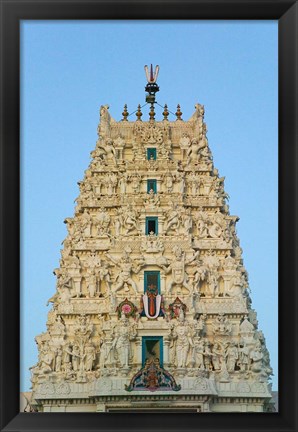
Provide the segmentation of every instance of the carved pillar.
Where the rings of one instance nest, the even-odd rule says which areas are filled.
[[[98,197],[99,195],[100,197],[101,193],[102,184],[100,179],[100,183],[95,185],[95,193]]]
[[[90,230],[90,234],[92,238],[96,237],[97,235],[97,225],[95,221],[94,221],[92,217],[92,220]]]
[[[139,283],[137,284],[138,292],[141,293],[142,296],[144,292],[144,270],[141,270],[138,276],[139,276]]]
[[[103,403],[97,403],[96,408],[96,412],[106,412],[106,405]]]
[[[142,365],[142,339],[141,337],[137,337],[133,344],[132,344],[135,349],[134,348],[133,357],[133,364],[135,364],[138,369],[140,369]]]
[[[144,178],[146,177],[142,178],[140,183],[139,188],[140,193],[147,193],[147,180]]]
[[[201,409],[203,412],[211,412],[210,407],[209,401],[207,401],[203,403],[203,407]],[[198,412],[200,412],[199,410]],[[203,408],[203,411],[202,409]]]
[[[169,341],[168,337],[164,337],[163,342],[163,358],[164,368],[167,369],[169,367],[170,363],[170,358],[169,351],[170,339]]]
[[[160,193],[162,189],[162,183],[160,179],[157,179],[157,185],[156,183],[157,193]]]
[[[164,232],[164,225],[165,217],[160,215],[159,217],[158,215],[158,232],[159,234],[163,234]]]
[[[166,276],[164,272],[161,272],[160,277],[160,291],[161,295],[166,295],[167,292],[166,287]]]
[[[81,279],[83,278],[79,277],[75,277],[74,276],[73,281],[75,292],[77,297],[80,297],[81,295]]]
[[[146,231],[145,217],[147,217],[143,214],[141,215],[140,216],[139,221],[140,225],[140,229],[142,234],[145,235]]]
[[[116,362],[116,361],[113,354],[111,349],[113,341],[114,340],[107,340],[106,343],[107,347],[106,350],[105,365],[109,367],[114,366]]]
[[[247,404],[241,404],[241,412],[247,412]]]
[[[191,346],[190,345],[189,354],[189,363],[188,363],[191,368],[194,368],[196,363],[196,355],[195,348]],[[193,338],[193,342],[195,346],[199,342],[200,338],[201,337],[197,337],[199,336]]]
[[[115,147],[116,153],[116,158],[121,161],[123,160],[123,147]]]

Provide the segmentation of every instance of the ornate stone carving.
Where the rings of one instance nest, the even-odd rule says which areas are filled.
[[[53,384],[51,383],[44,383],[40,385],[39,392],[42,395],[51,395],[55,394],[55,388]]]
[[[142,241],[140,249],[142,252],[151,253],[155,253],[164,252],[164,243],[157,235],[153,233],[149,233],[149,234],[144,241]]]
[[[94,224],[97,229],[97,235],[99,235],[100,236],[108,233],[108,229],[110,222],[110,216],[108,212],[107,212],[105,208],[101,208],[94,218],[93,221]]]
[[[194,343],[194,351],[193,349],[194,356],[194,360],[199,371],[200,370],[205,370],[204,356],[205,350],[205,345],[203,340],[196,340]]]
[[[202,378],[197,378],[194,383],[194,388],[199,392],[205,392],[209,387],[207,380]]]
[[[96,361],[96,351],[94,345],[90,342],[89,341],[85,347],[84,352],[85,370],[86,372],[91,371],[93,370],[95,359]]]
[[[170,336],[174,342],[173,348],[174,352],[174,361],[177,368],[185,368],[187,365],[187,360],[190,349],[193,345],[193,342],[191,338],[191,329],[188,323],[185,319],[183,309],[180,309],[179,316],[176,322],[172,328],[172,332]]]
[[[116,189],[118,181],[118,178],[116,174],[114,173],[110,173],[105,175],[105,182],[107,194],[108,195],[110,196],[116,193]]]
[[[249,349],[246,344],[244,340],[240,340],[238,348],[238,359],[237,363],[240,369],[240,371],[244,372],[248,370],[249,366]]]
[[[139,212],[138,212],[133,208],[132,204],[130,204],[124,209],[123,210],[123,223],[125,230],[125,234],[128,235],[135,235],[135,234],[140,232],[139,223]]]
[[[177,232],[178,227],[179,229],[180,224],[179,211],[178,213],[177,206],[174,202],[172,202],[172,206],[170,210],[169,209],[166,215],[165,232],[166,234],[170,229],[173,230],[173,228]]]
[[[216,371],[220,371],[222,366],[222,364],[224,361],[224,355],[223,350],[221,345],[217,342],[218,343],[214,343],[212,350],[212,361],[213,369]]]
[[[198,152],[199,148],[198,144],[198,140],[197,138],[193,138],[190,142],[189,148],[188,148],[186,156],[187,156],[187,164],[196,163],[198,160]]]
[[[265,393],[266,391],[266,389],[263,383],[255,382],[251,385],[251,391],[257,393]]]
[[[128,178],[126,173],[125,173],[121,175],[118,182],[119,190],[119,191],[121,195],[125,195],[126,194]]]
[[[128,177],[129,182],[131,183],[131,187],[134,194],[138,194],[140,191],[140,186],[142,178],[137,172],[134,172],[133,174]]]
[[[97,155],[101,157],[107,161],[116,164],[116,151],[114,145],[113,140],[108,138],[109,139],[103,140],[98,140],[97,145]]]
[[[160,201],[158,195],[154,193],[155,192],[151,189],[147,195],[144,202],[144,205],[146,209],[153,209],[159,205]]]
[[[165,188],[165,192],[170,193],[174,192],[173,191],[174,182],[175,178],[171,172],[169,171],[168,171],[164,174],[163,174],[161,178],[163,182]]]
[[[65,219],[68,233],[63,243],[59,268],[53,270],[57,280],[56,291],[47,302],[52,305],[48,315],[47,332],[36,337],[38,361],[31,369],[33,395],[41,406],[46,399],[54,412],[58,404],[67,410],[74,398],[77,402],[84,399],[84,406],[91,407],[93,398],[98,395],[102,400],[93,410],[103,409],[105,401],[113,395],[108,404],[130,403],[131,397],[142,407],[145,391],[155,389],[156,393],[150,395],[153,409],[160,401],[168,403],[163,391],[178,390],[170,396],[187,408],[198,401],[207,408],[210,395],[216,396],[211,406],[223,397],[230,397],[232,411],[241,397],[247,407],[256,407],[250,398],[269,399],[267,384],[272,372],[269,355],[263,334],[258,330],[255,312],[251,309],[248,276],[243,264],[242,251],[236,230],[237,216],[230,215],[224,181],[214,166],[207,139],[203,105],[196,104],[193,116],[186,122],[180,119],[181,111],[177,110],[179,121],[168,121],[166,108],[163,121],[150,120],[141,122],[139,110],[137,122],[127,121],[127,108],[122,122],[111,119],[107,105],[101,106],[97,140],[90,164],[80,182],[74,215]],[[156,221],[156,233],[148,231],[148,216]],[[156,179],[157,191],[147,191],[147,182]],[[222,409],[223,404],[217,403],[216,410]]]
[[[204,116],[205,108],[204,110],[204,105],[202,105],[198,103],[196,103],[195,106],[195,111],[193,115],[191,117],[189,121],[195,122],[199,121],[200,123],[198,124],[201,124]]]
[[[227,368],[228,372],[233,372],[235,369],[236,364],[239,357],[239,355],[238,350],[236,345],[233,341],[231,342],[230,342],[226,350]]]
[[[61,395],[67,395],[69,394],[71,390],[69,384],[65,382],[61,382],[56,388],[56,394]]]
[[[147,360],[144,366],[138,373],[133,376],[129,385],[124,388],[128,391],[139,390],[145,390],[154,391],[158,390],[169,391],[178,391],[181,389],[181,385],[177,385],[177,384],[173,376],[160,365],[158,358],[154,360]]]
[[[137,264],[133,262],[129,256],[129,252],[127,249],[122,256],[120,260],[117,260],[109,254],[106,255],[109,260],[121,269],[116,279],[117,283],[114,288],[114,292],[116,292],[122,288],[125,284],[129,284],[133,289],[136,294],[138,293],[137,286],[135,282],[132,278],[132,273],[138,273],[144,264],[142,263]]]
[[[264,354],[262,353],[262,349],[260,345],[261,344],[256,344],[255,346],[250,352],[251,365],[250,368],[252,372],[261,372],[263,368],[263,364]]]
[[[114,338],[112,346],[112,351],[114,356],[120,364],[120,368],[128,369],[131,358],[133,354],[131,348],[131,340],[135,339],[137,334],[136,331],[135,324],[130,324],[129,320],[123,312],[122,314],[119,323],[115,326],[112,333]]]
[[[143,143],[154,145],[163,143],[163,134],[162,129],[155,124],[149,124],[147,125],[143,125],[142,129],[140,131],[141,139]]]
[[[185,265],[189,263],[196,258],[199,252],[196,252],[194,256],[191,259],[187,260],[184,253],[179,246],[173,247],[173,252],[175,257],[172,261],[168,267],[160,266],[164,269],[165,273],[169,273],[171,270],[172,278],[168,284],[168,288],[167,293],[171,293],[171,291],[174,285],[177,285],[181,287],[185,287],[190,293],[191,289],[187,281],[187,275],[185,271]]]
[[[222,313],[219,313],[213,323],[213,330],[215,334],[220,335],[226,335],[230,334],[232,330],[232,326],[230,322],[226,316]]]
[[[185,315],[187,307],[179,298],[180,297],[176,297],[175,301],[169,305],[169,311],[171,320],[172,319],[176,317],[177,318],[178,318],[180,314],[180,312],[181,308],[184,314]]]

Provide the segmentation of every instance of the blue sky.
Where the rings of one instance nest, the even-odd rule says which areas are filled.
[[[204,103],[209,143],[219,175],[226,177],[225,188],[230,196],[230,213],[240,217],[237,230],[243,252],[244,264],[249,274],[252,304],[258,315],[259,327],[265,335],[274,371],[273,389],[277,389],[278,366],[277,361],[277,183],[278,144],[277,139],[277,90],[278,32],[277,21],[23,21],[21,25],[21,378],[20,390],[27,391],[30,386],[29,367],[37,362],[37,351],[33,337],[46,330],[47,311],[46,301],[55,292],[55,278],[52,270],[59,266],[61,243],[67,235],[64,219],[74,215],[74,200],[79,194],[77,182],[82,180],[90,160],[90,153],[95,147],[100,104],[109,104],[111,116],[120,121],[125,102],[130,113],[145,102],[145,64],[160,64],[158,102],[174,112],[179,102],[185,121],[193,114],[195,102]],[[148,111],[144,108],[143,120],[148,119]],[[163,118],[157,107],[156,120]],[[129,119],[136,120],[133,114]]]

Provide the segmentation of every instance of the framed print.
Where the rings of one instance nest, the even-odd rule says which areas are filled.
[[[1,329],[1,430],[86,430],[224,429],[295,430],[296,355],[293,346],[295,340],[296,224],[295,150],[297,126],[296,61],[297,3],[293,2],[184,3],[76,2],[2,2],[2,53],[3,65],[2,158]],[[277,325],[277,284],[278,288],[278,330]]]

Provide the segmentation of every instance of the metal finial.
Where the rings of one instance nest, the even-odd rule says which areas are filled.
[[[181,117],[183,113],[181,112],[180,108],[180,104],[177,105],[177,110],[175,114],[177,116],[177,120],[182,120]]]
[[[124,105],[124,110],[122,114],[123,116],[122,122],[123,121],[128,121],[127,118],[129,115],[128,111],[127,110],[127,104]]]
[[[168,120],[169,112],[167,108],[167,104],[164,105],[164,110],[162,114],[163,114],[164,118],[163,120],[167,121]]]
[[[158,65],[155,67],[155,71],[153,73],[153,67],[151,63],[150,72],[150,73],[147,65],[144,66],[145,72],[146,74],[147,84],[144,90],[149,93],[146,96],[146,102],[151,104],[155,103],[155,94],[159,91],[159,87],[156,82],[158,75],[159,70],[159,66]]]
[[[136,113],[137,121],[141,121],[141,118],[143,113],[141,111],[141,107],[139,103],[138,108]]]
[[[154,105],[152,102],[150,109],[149,115],[150,117],[150,121],[154,121],[155,120],[155,116]]]

